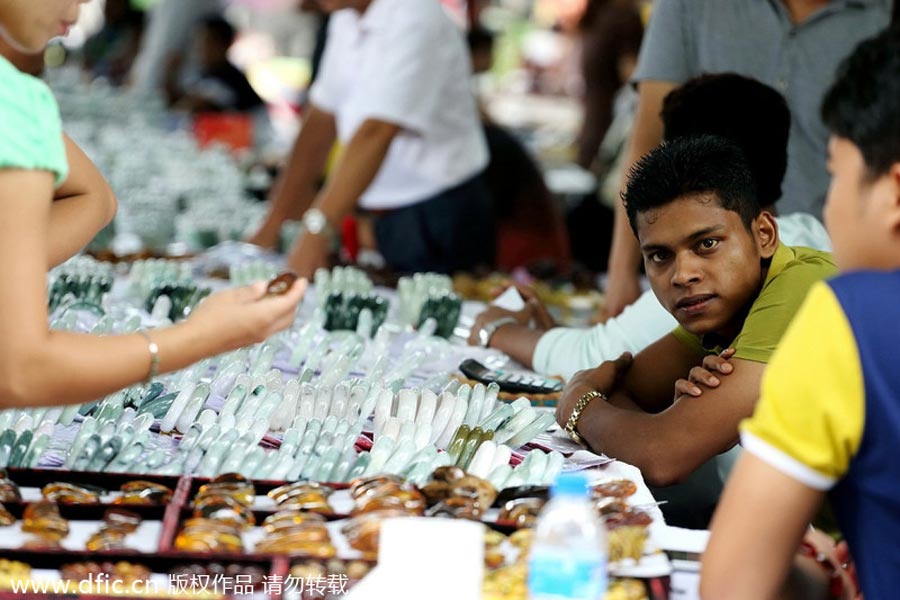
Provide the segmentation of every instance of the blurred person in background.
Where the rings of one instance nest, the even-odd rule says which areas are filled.
[[[82,51],[83,69],[95,78],[103,77],[115,85],[122,84],[131,69],[139,50],[144,28],[144,14],[132,6],[129,0],[106,0],[104,8],[104,26],[100,31],[87,40]]]
[[[149,18],[139,50],[129,77],[130,84],[142,93],[162,89],[167,79],[167,73],[175,67],[179,67],[191,61],[185,59],[189,51],[193,32],[197,23],[207,16],[221,15],[223,10],[223,0],[158,0],[149,13]]]
[[[332,12],[321,70],[310,92],[310,105],[288,163],[273,191],[271,207],[265,221],[250,241],[264,247],[277,247],[283,222],[302,217],[303,231],[288,256],[288,264],[302,275],[312,275],[317,268],[327,266],[344,217],[359,207],[373,218],[377,248],[389,267],[398,272],[434,271],[448,273],[494,263],[496,236],[491,204],[482,175],[489,158],[471,86],[471,69],[463,34],[436,0],[318,0],[322,8]],[[343,145],[343,153],[320,193],[316,188],[336,139]]]
[[[496,267],[503,271],[510,272],[519,267],[528,267],[543,275],[553,275],[568,270],[570,258],[568,236],[563,218],[552,194],[545,183],[542,171],[527,149],[511,132],[492,121],[484,109],[480,111],[490,159],[484,175],[497,222],[497,244]],[[476,25],[467,35],[474,76],[482,75],[491,69],[493,59],[494,37],[490,31]]]
[[[182,86],[180,72],[176,71],[169,72],[166,88],[170,103],[177,109],[193,112],[213,111],[244,112],[252,111],[263,106],[263,101],[254,90],[243,73],[229,61],[228,52],[236,38],[236,31],[224,18],[212,15],[202,20],[195,29],[195,37],[196,53],[199,60],[199,73]]]
[[[636,119],[627,151],[626,164],[630,166],[662,141],[661,109],[664,96],[684,81],[704,73],[733,72],[757,79],[783,93],[792,115],[788,168],[779,205],[780,214],[804,213],[820,219],[828,182],[826,163],[827,132],[817,110],[837,66],[859,41],[875,34],[889,23],[892,0],[737,0],[724,9],[718,0],[656,0],[642,46],[634,78],[639,96]],[[606,300],[607,317],[616,315],[640,296],[640,253],[622,206],[618,204],[609,265]]]
[[[578,164],[587,169],[591,167],[613,118],[614,99],[622,86],[629,82],[636,64],[643,34],[643,26],[636,0],[589,0],[579,24],[581,39],[581,69],[584,86],[584,118],[578,142]]]

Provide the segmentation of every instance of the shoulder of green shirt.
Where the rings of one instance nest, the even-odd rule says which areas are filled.
[[[734,358],[767,363],[785,330],[801,305],[811,285],[834,275],[837,271],[830,253],[802,247],[792,247],[780,244],[772,258],[762,289],[750,309],[742,329],[730,345],[735,348]],[[725,348],[704,348],[701,338],[679,326],[673,332],[676,338],[701,356],[720,351]]]
[[[13,168],[48,171],[53,172],[57,188],[68,176],[68,165],[63,141],[61,120],[58,106],[50,89],[42,80],[22,73],[4,58],[0,57],[0,168]]]

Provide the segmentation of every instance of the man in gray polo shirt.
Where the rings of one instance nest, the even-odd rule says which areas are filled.
[[[775,87],[786,97],[792,115],[788,168],[783,186],[784,194],[778,205],[782,214],[804,212],[820,218],[829,179],[826,167],[827,130],[821,122],[818,110],[825,90],[832,80],[838,64],[859,42],[889,25],[892,0],[661,0],[656,0],[634,78],[640,99],[626,163],[632,164],[662,140],[662,125],[659,115],[664,95],[683,82],[702,73],[735,72]],[[616,315],[639,296],[638,272],[640,253],[622,208],[618,207],[609,270],[607,314]]]

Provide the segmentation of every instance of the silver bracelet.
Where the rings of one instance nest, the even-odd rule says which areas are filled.
[[[137,332],[146,339],[148,343],[148,347],[151,357],[151,362],[149,372],[145,381],[149,383],[158,376],[159,365],[160,361],[159,354],[159,347],[146,330],[140,330]]]
[[[498,328],[509,324],[513,324],[518,322],[515,318],[507,316],[494,320],[478,331],[478,339],[480,347],[488,347],[490,340]]]

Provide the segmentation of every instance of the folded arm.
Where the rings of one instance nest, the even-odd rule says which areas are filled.
[[[738,441],[738,423],[751,415],[759,394],[759,385],[765,365],[747,360],[732,360],[733,371],[716,389],[705,389],[700,397],[682,396],[672,403],[676,379],[687,375],[692,365],[700,361],[671,334],[636,356],[630,371],[614,390],[604,390],[610,401],[595,400],[588,405],[580,418],[578,430],[594,451],[603,453],[637,466],[651,485],[664,486],[679,482],[709,459],[733,446]],[[570,407],[587,392],[596,388],[588,377],[576,376],[565,389],[561,405]],[[570,408],[558,417],[562,423],[571,412]]]

